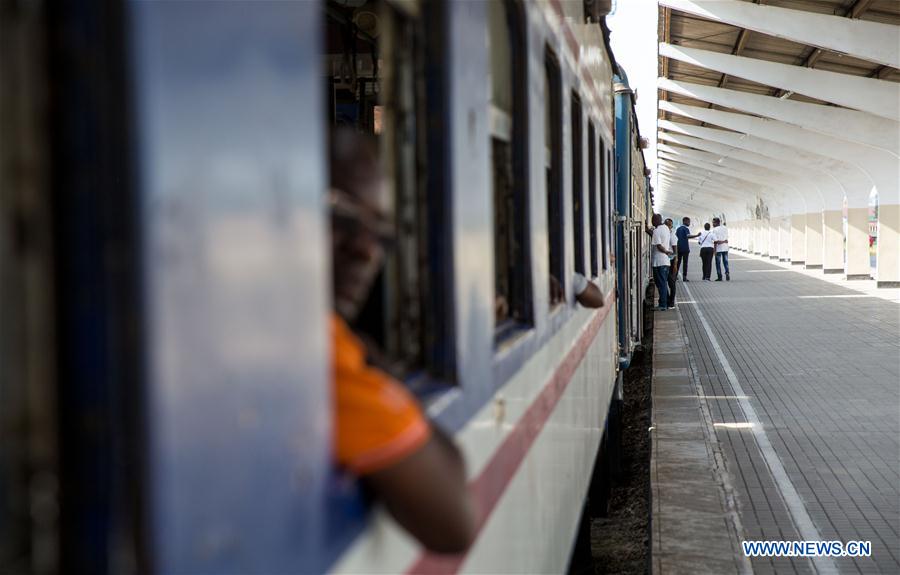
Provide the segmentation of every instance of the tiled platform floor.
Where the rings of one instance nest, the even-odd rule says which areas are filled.
[[[732,282],[700,282],[699,256],[691,260],[690,283],[678,282],[678,318],[683,328],[692,375],[702,387],[734,488],[745,539],[803,539],[797,527],[799,505],[823,540],[871,540],[871,559],[841,559],[815,563],[807,559],[752,559],[754,573],[810,573],[835,567],[842,573],[900,573],[900,305],[733,252],[731,256]],[[758,435],[748,426],[748,414],[742,403],[754,409],[771,450],[766,457]],[[800,497],[790,506],[779,488],[787,481]],[[737,394],[718,353],[722,354],[745,395]],[[773,457],[785,471],[779,483],[773,474]]]

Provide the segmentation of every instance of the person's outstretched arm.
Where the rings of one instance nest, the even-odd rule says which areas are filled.
[[[587,287],[580,293],[576,296],[576,300],[583,306],[589,308],[602,308],[605,303],[603,294],[598,286],[592,282],[588,282]]]
[[[464,461],[460,452],[448,437],[434,427],[432,436],[422,448],[392,466],[366,475],[365,480],[398,523],[430,550],[439,553],[459,553],[465,551],[474,540],[476,533],[475,512],[467,491]]]

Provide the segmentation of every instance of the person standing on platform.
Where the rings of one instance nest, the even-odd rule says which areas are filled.
[[[682,221],[682,225],[678,227],[675,233],[677,240],[677,262],[675,267],[677,280],[678,267],[681,267],[681,277],[684,282],[690,281],[687,276],[690,247],[689,240],[697,237],[701,234],[690,235],[690,218],[684,217]]]
[[[671,242],[669,230],[662,222],[662,216],[657,213],[652,216],[653,227],[651,245],[651,263],[653,270],[654,281],[658,294],[658,305],[655,309],[659,311],[666,311],[668,306],[668,274],[670,267],[669,255]]]
[[[713,228],[712,232],[714,235],[715,255],[717,278],[715,281],[722,281],[722,276],[721,265],[724,264],[725,274],[726,281],[730,281],[730,274],[728,258],[728,232],[727,228],[718,217],[713,219]]]
[[[669,256],[670,264],[670,269],[667,280],[668,295],[667,308],[675,308],[676,284],[676,278],[678,270],[677,249],[678,240],[673,229],[674,221],[670,218],[665,219],[665,226],[669,229],[670,237],[670,252]]]
[[[704,231],[698,234],[699,237],[698,242],[700,246],[700,255],[702,262],[702,277],[703,281],[711,281],[712,261],[715,253],[714,238],[712,233],[710,224],[708,222],[704,224]]]

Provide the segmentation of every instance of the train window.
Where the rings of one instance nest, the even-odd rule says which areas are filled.
[[[608,231],[610,214],[609,213],[609,194],[610,184],[612,180],[609,160],[610,158],[609,154],[606,150],[602,138],[600,141],[600,154],[599,154],[601,178],[601,188],[600,192],[601,202],[601,254],[602,270],[608,270]]]
[[[584,255],[583,185],[583,149],[582,140],[583,133],[582,124],[583,120],[581,103],[577,94],[573,92],[571,97],[572,179],[573,231],[574,251],[575,263],[574,268],[577,273],[585,275]]]
[[[591,277],[598,277],[597,223],[597,197],[602,191],[597,188],[596,166],[598,159],[596,153],[596,135],[593,122],[589,120],[588,125],[588,207],[590,259],[590,269]]]
[[[325,5],[327,27],[325,64],[332,130],[345,127],[375,139],[389,192],[386,227],[393,231],[393,241],[385,253],[384,264],[352,328],[365,337],[372,354],[370,359],[397,377],[411,380],[426,372],[447,379],[452,362],[449,332],[452,314],[446,307],[443,295],[449,280],[442,267],[450,262],[441,239],[448,226],[442,190],[434,148],[441,140],[427,131],[427,118],[442,90],[430,84],[441,80],[426,76],[427,64],[436,40],[425,32],[426,21],[439,18],[427,9],[406,11],[391,3],[377,0],[347,6],[344,2],[329,0]]]
[[[563,301],[565,284],[564,269],[562,210],[562,123],[560,67],[555,55],[548,48],[545,57],[545,119],[545,152],[549,261],[550,307],[555,306]]]
[[[498,337],[502,338],[517,324],[530,324],[532,317],[529,283],[530,277],[530,257],[527,243],[528,229],[526,148],[527,138],[525,103],[526,87],[522,20],[519,7],[511,1],[495,1],[488,4],[488,24],[491,64],[491,92],[490,111],[492,182],[494,217],[495,319]]]

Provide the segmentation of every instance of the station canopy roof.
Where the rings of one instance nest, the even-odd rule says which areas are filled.
[[[816,165],[839,177],[850,169],[862,169],[875,183],[879,196],[892,203],[900,188],[895,175],[888,173],[900,150],[900,0],[659,0],[659,89],[658,134],[659,208],[698,214],[726,200],[739,215],[745,197],[752,208],[753,196],[778,203],[788,189],[801,189],[810,206],[837,198],[827,182],[818,182],[816,191],[792,179],[791,171]],[[868,196],[871,187],[845,180],[840,183],[853,201]],[[721,201],[722,187],[711,180],[733,183],[742,196]],[[814,131],[825,135],[820,146]],[[760,118],[772,121],[761,125]]]
[[[664,6],[661,2],[659,9],[659,41],[674,45],[705,50],[804,67],[896,82],[900,82],[900,70],[810,45],[776,37],[731,24],[711,20]],[[763,5],[895,25],[900,25],[900,0],[735,0]],[[659,56],[659,76],[674,80],[802,101],[824,104],[830,103],[795,93],[788,94],[783,90],[666,57]],[[659,95],[661,100],[720,109],[727,109],[661,89]],[[661,109],[659,117],[668,119],[671,113]],[[697,124],[702,122],[686,118],[680,121]]]

